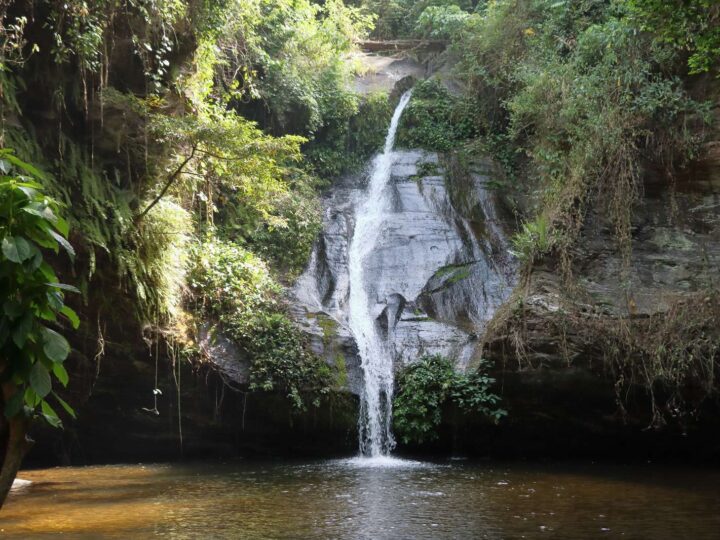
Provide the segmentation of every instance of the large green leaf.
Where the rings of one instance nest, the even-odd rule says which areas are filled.
[[[46,285],[56,288],[76,293],[80,293],[79,289],[71,285],[54,282],[51,282]]]
[[[48,302],[49,307],[58,313],[61,310],[64,304],[63,302],[63,298],[62,294],[58,291],[47,291],[46,295]]]
[[[19,320],[12,331],[12,340],[19,349],[23,348],[30,332],[32,328],[33,318],[33,314],[30,312],[26,312]]]
[[[76,415],[74,409],[66,402],[57,395],[57,393],[53,392],[53,395],[63,408],[72,418],[76,418]]]
[[[53,373],[61,384],[66,387],[69,381],[69,377],[67,372],[65,368],[62,363],[54,362],[52,367]]]
[[[66,339],[58,333],[48,328],[43,328],[43,351],[48,358],[54,362],[61,362],[65,360],[69,354],[70,350],[70,347]]]
[[[75,251],[71,244],[61,235],[52,230],[48,230],[49,234],[62,246],[71,258],[75,258]]]
[[[74,330],[79,328],[80,320],[76,312],[71,308],[65,305],[64,305],[60,312],[62,314],[69,320]]]
[[[39,179],[43,179],[43,174],[39,170],[33,166],[19,159],[15,156],[7,152],[2,155],[2,159],[9,161],[13,165],[18,168]]]
[[[2,240],[2,251],[5,256],[9,260],[16,263],[21,263],[34,254],[30,244],[24,238],[17,236],[12,237],[7,237]]]
[[[42,415],[48,424],[56,428],[62,427],[62,423],[59,417],[55,411],[50,405],[47,401],[43,400],[41,404]]]
[[[39,203],[32,203],[27,206],[23,207],[21,210],[29,214],[40,217],[44,220],[54,223],[56,222],[57,218],[50,207],[45,204]]]
[[[50,375],[46,367],[41,362],[35,361],[30,372],[29,380],[31,387],[40,398],[43,398],[51,392],[51,382]]]
[[[6,402],[4,413],[6,418],[11,418],[17,415],[22,409],[23,403],[24,401],[23,396],[23,392],[18,391]]]
[[[61,217],[57,216],[55,222],[54,220],[54,225],[57,230],[65,237],[67,237],[69,233],[69,226],[66,220]]]
[[[42,273],[45,278],[50,282],[57,282],[57,277],[51,266],[45,262],[40,265],[39,269]]]

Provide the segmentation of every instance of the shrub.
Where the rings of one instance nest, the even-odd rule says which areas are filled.
[[[447,90],[440,82],[434,79],[429,79],[416,85],[410,102],[401,119],[398,134],[398,145],[411,148],[422,148],[439,151],[448,151],[457,146],[459,142],[464,141],[477,134],[475,127],[475,112],[471,106],[471,102],[454,97]]]
[[[196,247],[191,267],[190,282],[198,300],[198,311],[217,320],[221,330],[235,341],[250,361],[250,390],[284,392],[295,408],[301,410],[305,408],[309,399],[317,407],[320,397],[328,392],[333,379],[327,364],[309,351],[305,338],[283,311],[279,296],[282,289],[272,278],[265,263],[252,253],[235,244],[211,238]]]
[[[394,427],[401,440],[405,443],[422,443],[438,438],[437,428],[441,425],[443,410],[449,405],[453,405],[465,413],[479,413],[497,422],[508,413],[497,406],[501,398],[489,391],[495,380],[478,371],[470,374],[462,374],[455,371],[453,364],[450,360],[438,355],[422,357],[417,363],[410,365],[401,371],[397,379],[398,390],[393,401]]]

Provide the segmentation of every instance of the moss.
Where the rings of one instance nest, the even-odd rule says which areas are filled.
[[[330,345],[335,334],[336,329],[338,324],[333,318],[319,312],[316,316],[318,324],[322,330],[323,334],[323,345],[326,347]]]
[[[346,362],[344,356],[339,353],[335,357],[336,381],[336,387],[342,388],[346,387],[348,382],[348,376]]]
[[[458,282],[469,277],[470,273],[469,264],[463,264],[461,265],[449,265],[442,267],[436,271],[432,278],[438,278],[438,279],[447,277],[440,288],[457,283]]]

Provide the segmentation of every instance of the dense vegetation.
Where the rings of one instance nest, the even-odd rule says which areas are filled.
[[[715,1],[603,0],[390,0],[145,0],[21,0],[0,6],[0,218],[3,313],[0,323],[1,374],[13,386],[2,402],[7,419],[0,420],[0,440],[9,440],[9,418],[41,416],[54,425],[73,410],[51,387],[50,374],[66,385],[65,359],[80,364],[102,356],[107,342],[164,344],[181,347],[194,362],[204,361],[197,345],[201,332],[232,337],[251,366],[248,390],[280,392],[296,411],[317,403],[333,384],[333,371],[314,355],[283,307],[282,288],[302,271],[320,224],[318,193],[336,176],[359,167],[382,142],[392,106],[387,95],[357,96],[348,85],[356,67],[349,55],[359,37],[445,39],[458,86],[451,91],[437,79],[419,83],[401,126],[399,143],[455,153],[462,163],[489,151],[504,168],[503,183],[523,224],[514,242],[517,255],[529,264],[551,252],[561,259],[569,278],[574,248],[592,207],[608,215],[620,249],[629,257],[632,215],[646,169],[659,169],[671,184],[676,172],[697,155],[710,121],[710,105],[693,93],[693,80],[717,76],[720,55],[720,8]],[[497,416],[487,376],[451,374],[446,360],[425,359],[401,378],[396,424],[405,439],[427,439],[439,421],[434,406],[450,401],[461,407]],[[694,357],[713,362],[715,340],[697,341]],[[75,256],[74,260],[42,254],[59,246]],[[657,323],[666,342],[676,333]],[[666,347],[663,360],[685,352]]]
[[[107,339],[124,344],[164,342],[195,362],[204,361],[196,344],[209,320],[211,336],[220,331],[237,341],[251,368],[249,390],[278,392],[299,410],[326,394],[334,375],[310,350],[282,306],[282,287],[303,268],[319,226],[318,193],[333,176],[355,167],[380,144],[384,128],[371,120],[390,117],[387,95],[360,99],[348,86],[355,65],[346,59],[355,39],[368,31],[373,18],[365,11],[331,0],[321,4],[305,0],[217,0],[84,1],[26,0],[0,7],[0,139],[4,205],[26,196],[25,219],[37,219],[54,237],[43,241],[41,232],[17,232],[18,221],[3,222],[3,275],[31,265],[32,274],[8,282],[28,311],[8,305],[2,320],[2,377],[12,378],[20,390],[2,400],[7,417],[14,417],[23,395],[29,418],[37,412],[56,425],[60,421],[50,400],[49,372],[67,384],[62,362],[70,352],[70,362],[79,366],[103,355]],[[68,229],[77,255],[73,261],[52,260],[60,278],[55,278],[34,243],[50,249],[58,243],[69,249]],[[35,316],[54,321],[58,311],[80,328],[68,344],[54,329],[41,327]],[[24,280],[38,295],[46,292],[32,280],[49,283],[46,302],[38,305],[16,287]],[[79,316],[62,302],[63,279],[74,282],[81,294],[69,300]],[[12,347],[22,347],[31,343],[26,362]],[[0,421],[0,437],[8,441],[8,423]],[[58,208],[66,209],[67,223],[56,218]],[[61,396],[53,393],[54,404],[66,405]],[[75,395],[90,390],[76,386]]]
[[[529,280],[535,262],[553,265],[565,280],[563,304],[557,325],[560,333],[573,331],[599,347],[607,368],[617,379],[618,404],[635,384],[644,388],[651,401],[652,425],[662,425],[670,418],[692,414],[702,400],[714,394],[718,369],[717,282],[711,279],[691,300],[682,299],[665,314],[645,320],[601,320],[583,312],[588,301],[573,272],[583,255],[583,232],[592,219],[610,229],[622,262],[617,278],[629,299],[633,296],[632,259],[634,218],[647,177],[673,191],[684,168],[700,157],[712,125],[716,96],[706,90],[720,74],[720,5],[712,1],[596,0],[569,1],[509,0],[466,2],[461,0],[368,2],[382,16],[374,30],[377,38],[443,39],[449,44],[443,60],[454,67],[419,85],[400,127],[399,142],[453,154],[450,161],[458,174],[468,174],[475,159],[488,153],[503,167],[503,177],[497,184],[520,225],[511,245]],[[524,311],[523,290],[519,287],[511,305],[493,325],[495,329],[515,327],[516,348],[521,356]],[[694,317],[685,312],[687,302],[699,306]],[[686,313],[682,322],[673,319],[678,312]]]
[[[66,387],[69,378],[64,363],[70,351],[69,343],[58,331],[62,322],[77,329],[79,322],[77,314],[64,303],[64,291],[77,292],[74,287],[59,282],[43,250],[54,250],[56,254],[61,247],[72,257],[75,252],[67,240],[68,224],[60,215],[60,204],[42,193],[41,174],[32,166],[23,162],[7,149],[0,153],[0,239],[2,254],[0,269],[0,296],[3,300],[0,318],[0,374],[1,382],[0,401],[7,424],[7,441],[0,470],[0,508],[9,491],[23,457],[30,445],[25,435],[32,419],[39,417],[56,427],[62,424],[50,401],[63,407],[73,417],[75,412],[52,388],[52,376]]]
[[[438,431],[443,419],[443,415],[451,408],[464,415],[477,414],[497,422],[508,413],[499,407],[500,398],[490,390],[496,381],[479,370],[466,374],[456,372],[453,361],[436,355],[422,358],[405,368],[398,376],[398,390],[393,402],[394,418],[394,428],[403,443],[424,443],[438,438]]]
[[[710,115],[710,103],[693,99],[683,78],[689,74],[716,70],[720,54],[717,7],[707,2],[671,3],[586,0],[581,2],[505,1],[468,5],[464,2],[394,3],[405,15],[406,27],[394,30],[397,35],[446,37],[456,64],[455,75],[464,85],[462,96],[452,96],[438,82],[424,82],[405,116],[401,142],[445,151],[451,148],[467,153],[490,151],[504,167],[509,189],[515,189],[519,198],[532,191],[543,195],[532,198],[532,208],[520,208],[527,222],[516,242],[518,255],[527,260],[555,248],[566,258],[584,223],[588,208],[598,204],[610,218],[622,249],[629,249],[630,221],[634,204],[638,201],[642,172],[650,164],[666,172],[669,182],[680,167],[697,156]]]

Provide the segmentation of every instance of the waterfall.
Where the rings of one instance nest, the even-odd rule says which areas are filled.
[[[364,379],[359,420],[359,437],[361,455],[373,457],[387,455],[395,445],[391,430],[393,381],[393,360],[387,344],[381,337],[377,327],[378,303],[369,296],[365,270],[366,257],[376,245],[389,204],[385,189],[389,181],[394,158],[393,149],[397,129],[400,118],[411,97],[411,91],[407,91],[401,98],[394,112],[386,137],[384,149],[373,161],[369,183],[364,194],[364,200],[357,206],[354,231],[349,250],[348,259],[350,288],[348,307],[350,328],[358,347]]]

